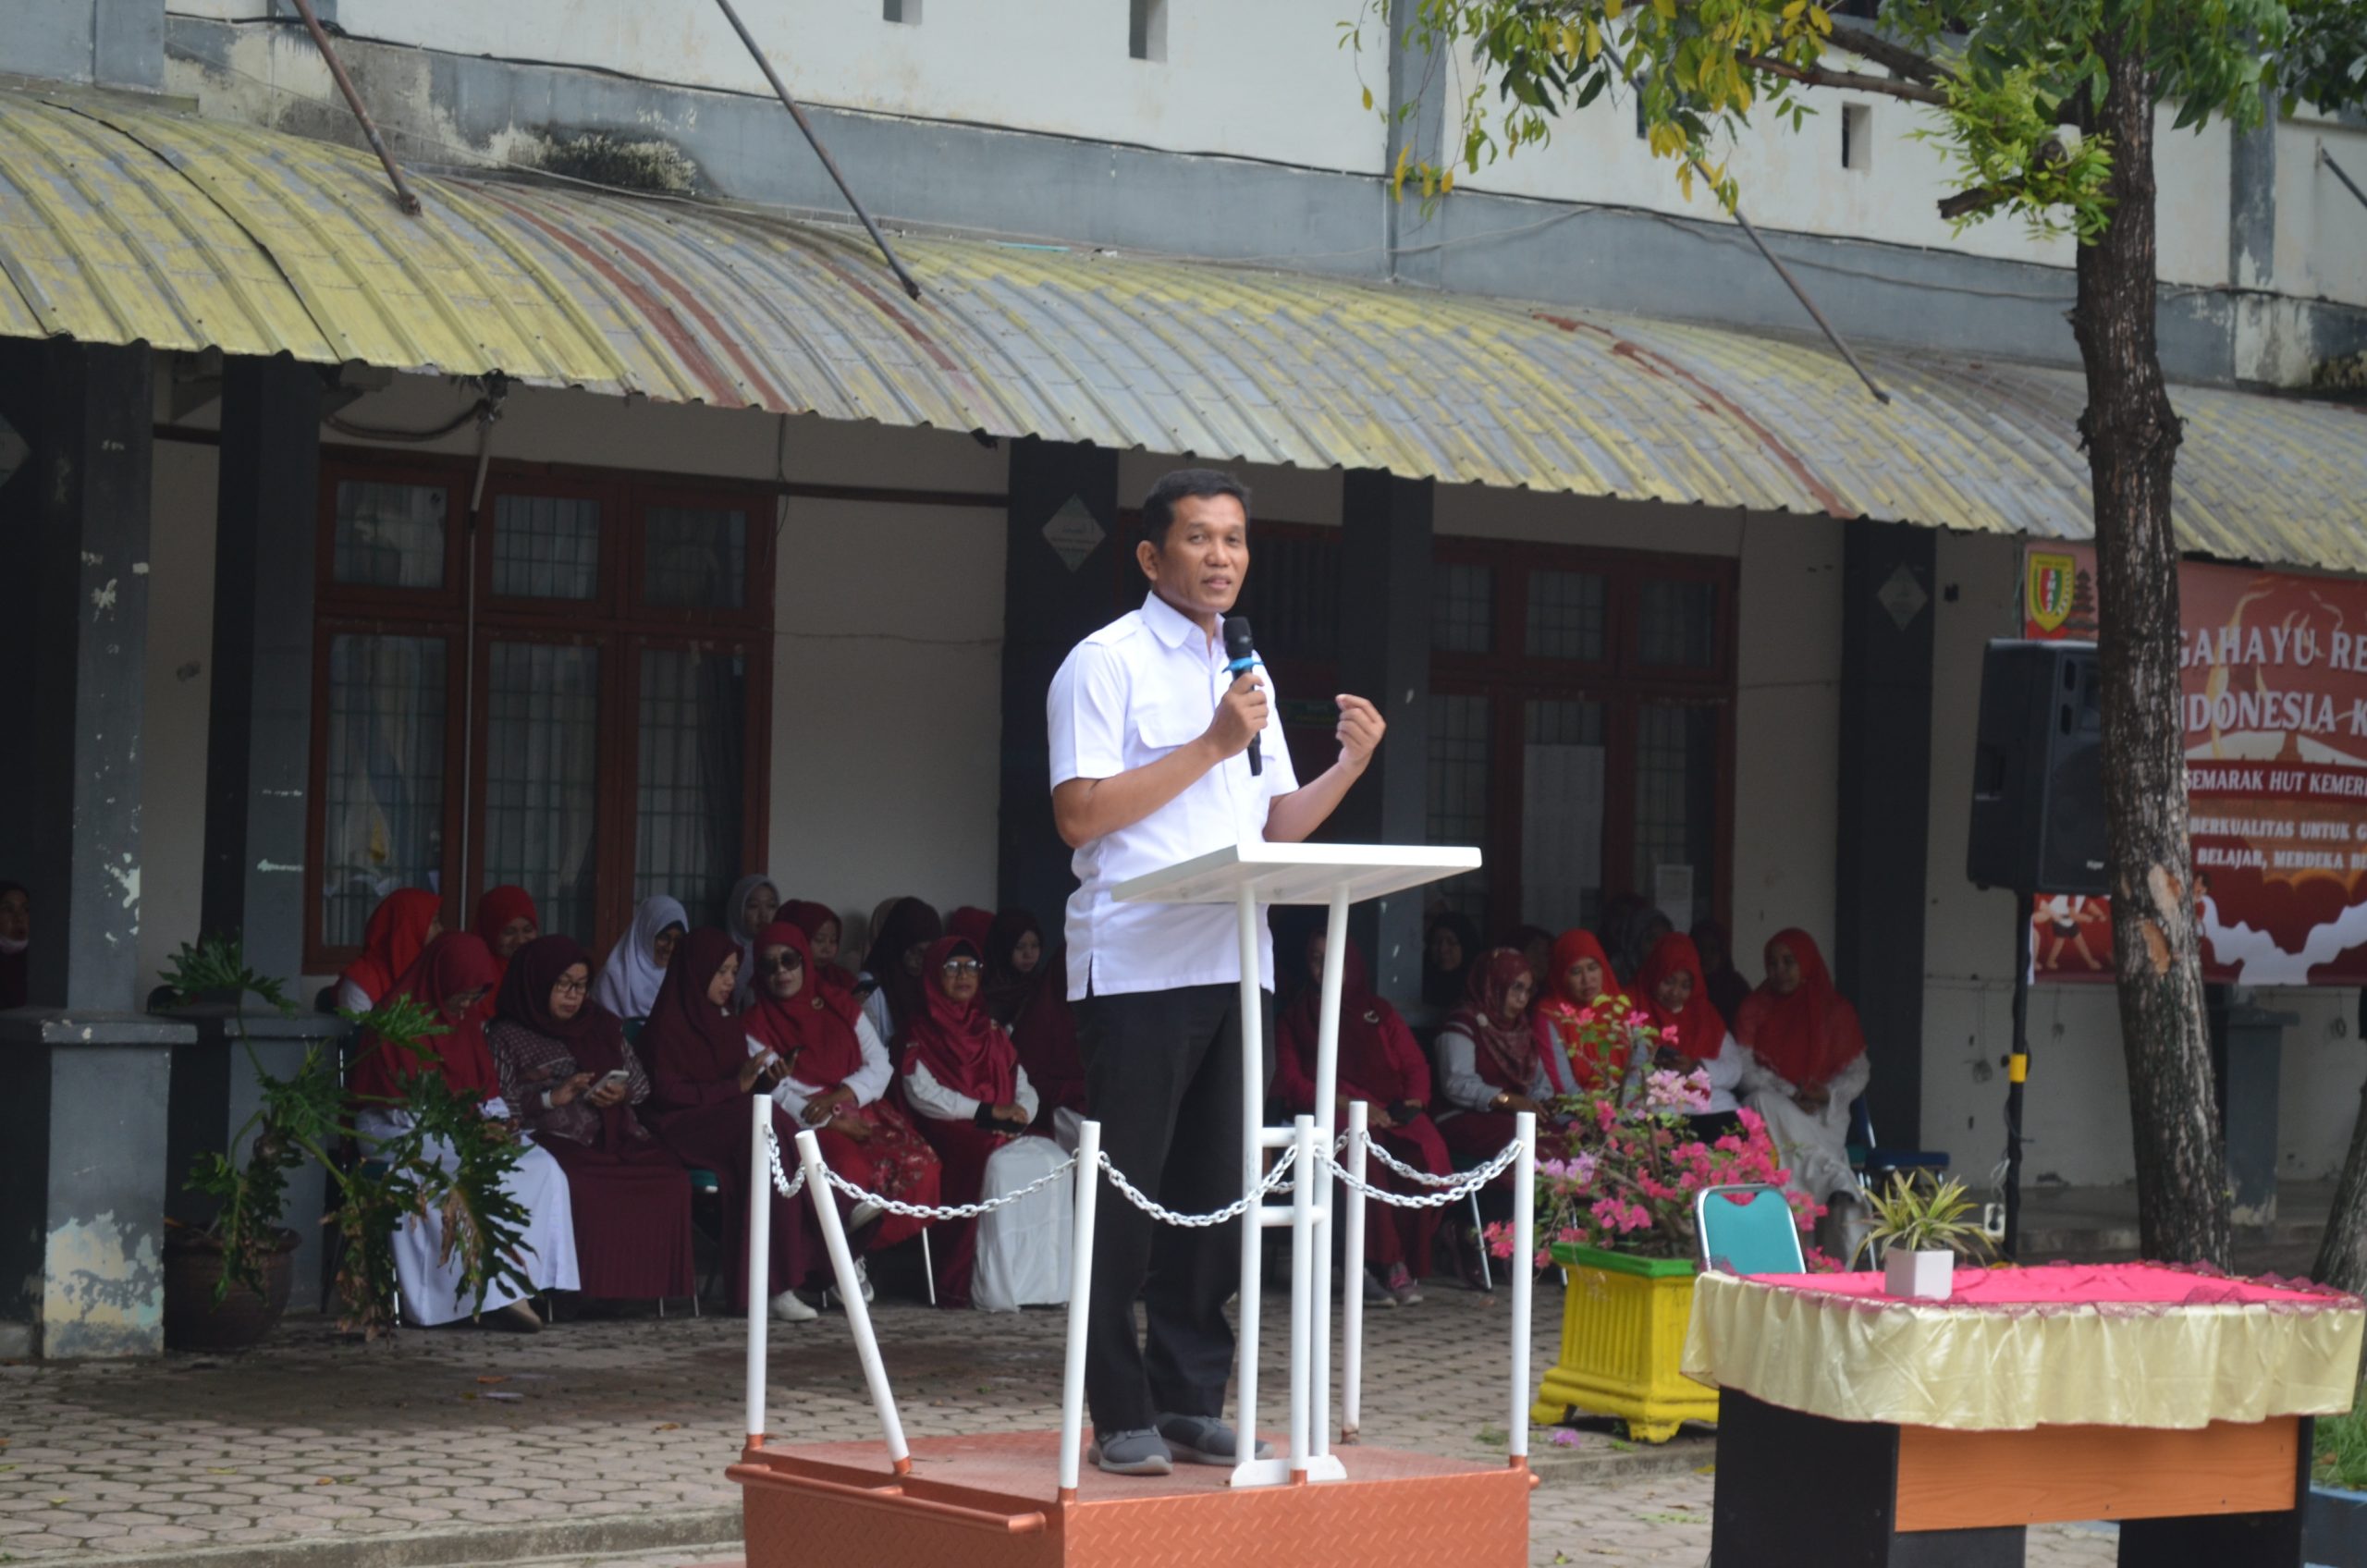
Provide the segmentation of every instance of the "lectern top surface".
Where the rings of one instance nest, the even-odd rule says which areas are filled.
[[[1232,845],[1120,884],[1110,896],[1124,902],[1233,903],[1245,887],[1262,903],[1324,905],[1343,891],[1352,902],[1385,896],[1478,869],[1483,859],[1477,847],[1308,843],[1281,844],[1259,841]]]

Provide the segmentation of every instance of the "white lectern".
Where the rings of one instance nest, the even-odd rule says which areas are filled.
[[[1294,1201],[1288,1208],[1258,1205],[1243,1216],[1239,1329],[1239,1458],[1232,1476],[1236,1487],[1343,1479],[1346,1471],[1330,1450],[1330,1228],[1332,1210],[1330,1170],[1315,1152],[1331,1153],[1337,1084],[1337,1047],[1348,912],[1351,903],[1394,894],[1478,868],[1482,854],[1475,848],[1391,845],[1283,844],[1258,841],[1230,846],[1122,884],[1111,894],[1120,902],[1233,903],[1237,910],[1241,971],[1244,1069],[1244,1194],[1261,1184],[1264,1150],[1294,1145],[1299,1152]],[[1265,1127],[1258,926],[1262,905],[1328,905],[1327,949],[1321,996],[1314,1115],[1287,1129]],[[1259,1461],[1254,1457],[1261,1278],[1260,1231],[1274,1224],[1292,1227],[1294,1253],[1289,1457]],[[1361,1307],[1362,1280],[1346,1280],[1351,1314]]]

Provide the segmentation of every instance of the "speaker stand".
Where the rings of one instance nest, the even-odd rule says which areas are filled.
[[[2005,1115],[2006,1136],[2006,1173],[2004,1197],[2005,1228],[2001,1252],[2007,1261],[2018,1261],[2022,1151],[2022,1117],[2029,1047],[2028,1015],[2033,962],[2034,892],[2018,890],[2013,895],[2016,922],[2015,962],[2012,998],[2012,1038]]]

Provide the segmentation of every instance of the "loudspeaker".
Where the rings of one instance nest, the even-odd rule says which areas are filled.
[[[2091,643],[1994,640],[1986,648],[1979,712],[1967,870],[1972,883],[2027,893],[2108,894],[2101,758],[2100,667]]]

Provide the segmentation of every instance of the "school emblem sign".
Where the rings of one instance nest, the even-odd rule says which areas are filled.
[[[2043,633],[2051,634],[2060,630],[2071,615],[2078,562],[2071,554],[2033,551],[2027,556],[2028,620]]]

